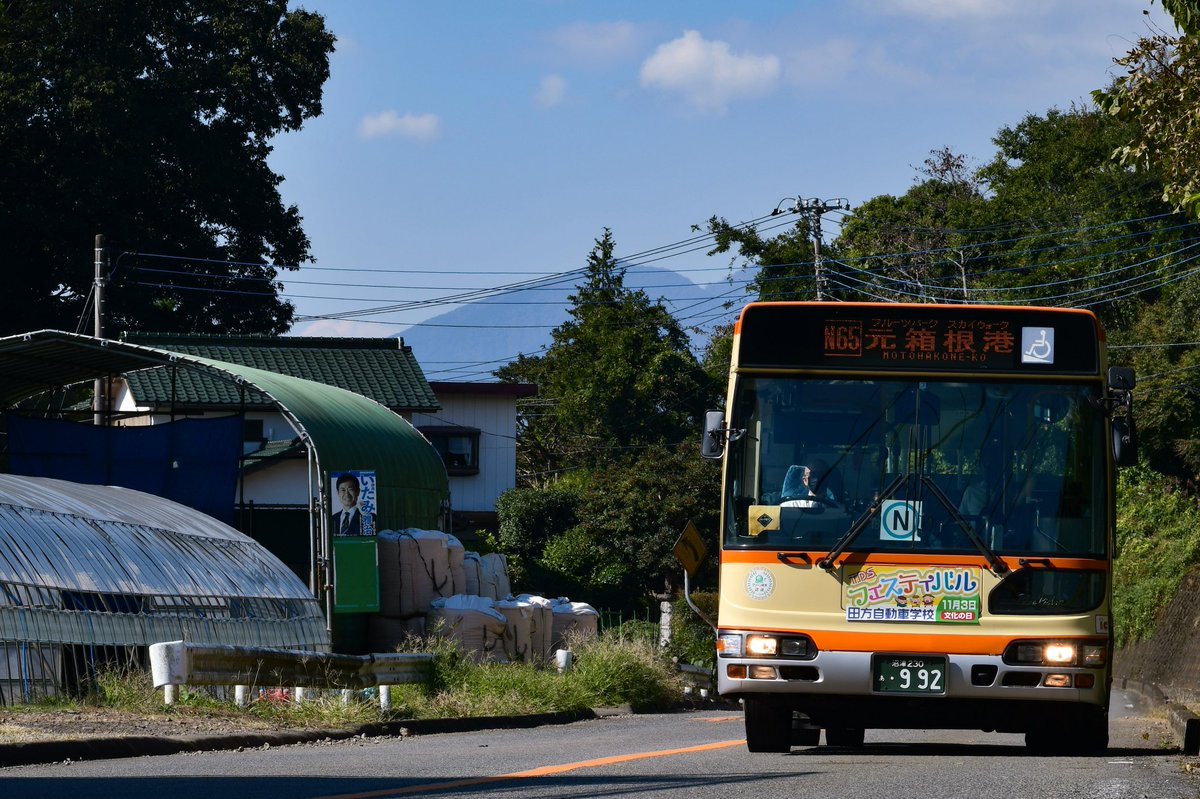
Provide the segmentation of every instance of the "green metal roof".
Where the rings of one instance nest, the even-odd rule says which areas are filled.
[[[398,338],[351,338],[194,335],[142,333],[126,333],[121,340],[131,343],[203,358],[246,366],[338,387],[368,397],[393,410],[407,412],[427,412],[439,410],[440,404],[410,349]],[[236,387],[201,372],[173,375],[160,369],[143,371],[128,376],[130,390],[141,405],[157,406],[167,404],[232,406],[265,404],[263,398],[240,394]]]
[[[328,500],[329,473],[351,470],[373,470],[376,474],[377,517],[381,528],[434,527],[448,493],[448,478],[438,453],[405,419],[374,400],[338,387],[238,364],[59,331],[40,331],[0,339],[0,396],[8,406],[46,390],[153,366],[169,366],[180,378],[200,372],[220,382],[231,382],[235,389],[242,386],[269,396],[313,450],[322,479],[321,492]]]

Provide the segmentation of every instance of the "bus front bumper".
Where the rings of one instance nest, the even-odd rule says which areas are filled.
[[[1058,665],[1017,666],[1006,663],[999,655],[924,654],[821,651],[810,659],[743,657],[717,657],[717,690],[723,696],[775,694],[802,697],[862,697],[885,701],[935,702],[949,700],[979,700],[1068,703],[1108,705],[1108,670]],[[912,667],[904,674],[905,663]]]

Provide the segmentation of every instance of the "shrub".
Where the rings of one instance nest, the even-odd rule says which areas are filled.
[[[680,662],[711,669],[715,667],[715,632],[687,603],[681,596],[672,603],[672,614],[671,635],[667,647],[667,654]],[[717,614],[718,594],[714,593],[692,593],[692,599],[708,618],[715,621]]]
[[[1113,578],[1114,607],[1113,616],[1114,640],[1118,647],[1151,637],[1156,629],[1159,613],[1167,607],[1185,574],[1195,565],[1200,554],[1200,508],[1194,498],[1175,488],[1168,479],[1142,466],[1123,470],[1119,475],[1117,514],[1117,555]]]
[[[574,667],[565,675],[574,692],[586,700],[586,706],[602,706],[628,703],[635,708],[659,705],[679,698],[682,694],[682,683],[677,671],[655,644],[610,634],[587,640],[570,642],[569,647],[575,654]]]

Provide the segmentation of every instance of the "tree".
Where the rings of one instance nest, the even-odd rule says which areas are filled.
[[[1125,329],[1138,316],[1143,305],[1159,296],[1155,280],[1145,278],[1173,264],[1165,244],[1182,238],[1180,219],[1170,217],[1170,208],[1159,199],[1163,187],[1156,172],[1119,166],[1109,155],[1130,133],[1129,125],[1092,107],[1074,107],[1066,111],[1052,109],[1043,115],[1028,115],[1016,125],[1003,128],[996,135],[997,154],[977,173],[991,192],[984,220],[992,230],[987,274],[980,274],[978,285],[992,290],[982,296],[990,301],[1086,307],[1096,311],[1111,330]]]
[[[552,343],[543,356],[522,356],[496,372],[502,381],[537,383],[542,403],[534,407],[535,413],[522,413],[519,449],[523,479],[574,468],[589,468],[608,463],[647,446],[676,443],[696,436],[704,409],[710,405],[715,388],[690,350],[686,333],[660,302],[651,302],[645,292],[624,287],[624,270],[613,257],[614,239],[607,228],[589,256],[584,279],[570,299],[569,319],[552,332]]]
[[[877,299],[904,301],[966,301],[970,299],[969,274],[973,270],[974,242],[979,238],[973,224],[985,202],[981,186],[969,168],[967,158],[946,148],[933,151],[918,172],[923,177],[903,196],[880,195],[860,205],[844,221],[837,243],[844,259],[840,268],[862,293]]]
[[[1163,6],[1172,16],[1182,36],[1161,33],[1140,38],[1126,55],[1113,60],[1127,72],[1116,78],[1108,89],[1093,92],[1094,99],[1104,111],[1133,125],[1129,139],[1114,150],[1114,155],[1123,164],[1134,167],[1150,167],[1160,172],[1164,180],[1163,200],[1193,216],[1200,214],[1200,123],[1194,111],[1200,103],[1200,5],[1194,0],[1163,0]]]
[[[95,233],[105,233],[112,252],[154,253],[155,259],[127,255],[113,259],[113,283],[107,297],[108,328],[115,330],[282,333],[290,327],[293,305],[280,299],[276,262],[293,266],[311,259],[298,208],[284,205],[277,188],[282,179],[267,166],[271,137],[319,114],[334,39],[320,15],[288,8],[287,0],[179,0],[175,2],[78,3],[71,0],[18,0],[0,4],[0,230],[13,279],[0,297],[0,334],[50,327],[74,329],[85,311],[94,273],[92,251]]]
[[[716,216],[710,218],[707,225],[715,243],[708,255],[722,254],[735,250],[743,261],[742,268],[752,270],[755,274],[745,290],[756,299],[762,301],[796,301],[816,299],[815,266],[815,255],[812,242],[814,230],[810,216],[806,214],[800,217],[792,228],[773,237],[764,238],[755,225],[732,225],[724,219]],[[832,256],[835,252],[823,252],[824,257]]]
[[[714,462],[700,459],[697,443],[689,442],[672,447],[655,446],[635,456],[589,472],[581,487],[576,526],[552,535],[538,561],[543,574],[557,575],[556,585],[572,584],[587,592],[588,601],[631,611],[642,610],[652,597],[671,596],[680,585],[681,567],[673,555],[673,545],[689,520],[701,530],[715,531],[719,506],[719,472]]]

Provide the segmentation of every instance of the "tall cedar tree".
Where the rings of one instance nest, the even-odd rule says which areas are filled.
[[[644,291],[624,287],[624,269],[613,256],[614,242],[611,231],[606,229],[589,256],[585,276],[576,293],[570,297],[569,319],[552,332],[552,343],[543,356],[523,356],[496,372],[500,380],[537,383],[540,400],[523,414],[520,447],[522,477],[528,480],[574,468],[590,468],[621,460],[647,446],[675,444],[695,437],[705,407],[712,402],[713,386],[689,349],[686,333],[660,302],[652,302]]]
[[[284,204],[277,189],[282,179],[267,166],[271,137],[319,114],[334,40],[320,15],[288,8],[287,0],[146,0],[139,2],[59,0],[0,0],[0,238],[4,243],[9,281],[0,298],[0,334],[45,328],[75,329],[85,314],[94,274],[93,244],[96,233],[107,236],[113,273],[107,296],[107,330],[282,333],[289,328],[294,307],[280,298],[276,263],[295,265],[311,259],[298,208]]]

